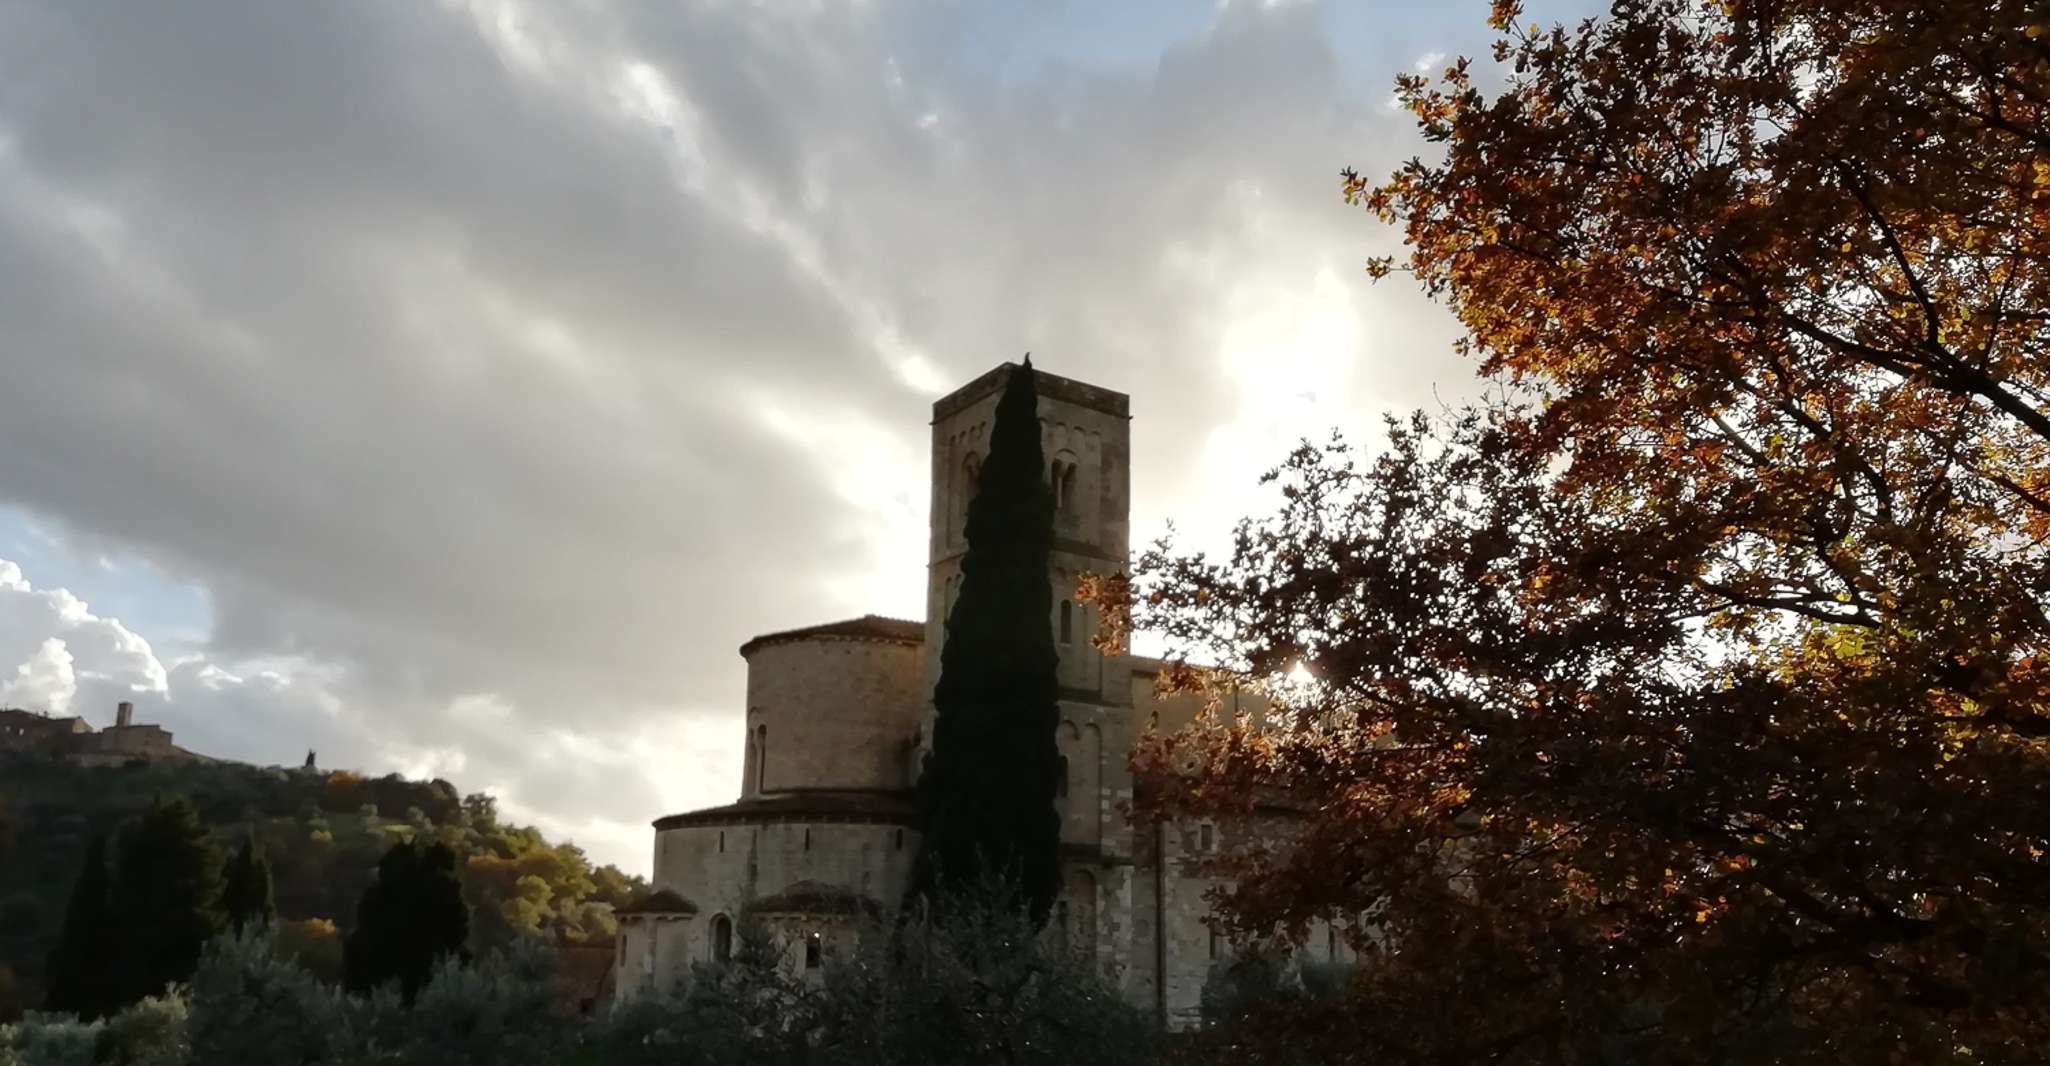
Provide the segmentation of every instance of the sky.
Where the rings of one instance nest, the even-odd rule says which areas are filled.
[[[1136,541],[1174,526],[1199,545],[1258,503],[1257,477],[1302,437],[1371,434],[1382,413],[1452,403],[1477,391],[1448,313],[1401,276],[1371,283],[1364,261],[1399,248],[1397,235],[1339,199],[1340,168],[1385,172],[1425,147],[1392,102],[1393,77],[1487,52],[1486,3],[704,2],[665,0],[368,0],[340,5],[210,0],[176,4],[0,3],[0,702],[108,723],[123,698],[194,751],[248,761],[441,776],[631,872],[649,868],[652,819],[737,795],[745,673],[736,648],[753,634],[872,612],[917,618],[923,592],[930,402],[1026,350],[1040,368],[1132,395]]]

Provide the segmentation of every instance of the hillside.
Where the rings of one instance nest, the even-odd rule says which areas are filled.
[[[489,795],[463,795],[449,782],[364,777],[347,772],[293,771],[228,763],[158,763],[111,767],[80,767],[29,755],[0,753],[0,1022],[41,1003],[44,961],[61,923],[65,903],[90,841],[140,812],[160,793],[181,793],[192,801],[216,837],[229,847],[252,827],[270,856],[283,942],[314,971],[331,980],[339,975],[341,936],[351,927],[357,898],[370,879],[378,858],[391,842],[418,834],[452,845],[462,859],[465,891],[472,908],[472,948],[481,950],[525,935],[572,943],[609,941],[616,928],[611,912],[646,886],[611,866],[595,867],[574,844],[548,842],[536,829],[500,823]]]

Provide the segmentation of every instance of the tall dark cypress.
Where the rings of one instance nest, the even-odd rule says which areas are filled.
[[[968,506],[962,583],[949,618],[934,698],[936,712],[932,750],[919,784],[925,832],[911,891],[940,903],[961,888],[1000,884],[1041,923],[1045,921],[1058,887],[1056,785],[1058,774],[1056,651],[1052,633],[1049,573],[1053,512],[1038,419],[1036,381],[1028,358],[1011,372],[998,404],[977,493]]]
[[[468,931],[468,909],[461,893],[455,853],[445,843],[423,846],[409,840],[392,846],[380,860],[376,880],[365,889],[358,906],[357,925],[344,942],[345,985],[352,991],[364,993],[396,980],[404,1002],[410,1005],[432,975],[435,965],[446,957],[464,958]]]
[[[274,921],[276,913],[272,874],[265,855],[252,827],[229,861],[220,906],[229,927],[239,930],[251,925],[267,925]]]
[[[110,895],[116,941],[115,962],[110,968],[116,1004],[125,1005],[162,992],[168,984],[190,980],[205,943],[224,929],[225,921],[219,907],[223,881],[223,857],[190,801],[179,795],[161,796],[149,810],[123,830]]]
[[[111,937],[110,884],[105,837],[93,839],[80,873],[74,885],[57,942],[48,959],[47,1010],[73,1014],[89,1020],[109,1013],[113,1005],[109,979]]]

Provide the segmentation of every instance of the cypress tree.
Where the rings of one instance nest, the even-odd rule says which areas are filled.
[[[110,1012],[112,1001],[109,985],[110,951],[113,941],[111,925],[110,888],[105,837],[97,837],[90,843],[83,867],[73,887],[57,943],[48,958],[47,1010],[76,1014],[88,1021]]]
[[[1040,435],[1036,383],[1029,357],[1009,375],[996,409],[989,452],[981,468],[979,488],[968,508],[961,588],[948,619],[935,698],[933,747],[918,784],[925,829],[912,880],[912,894],[939,902],[965,888],[999,886],[1039,924],[1045,921],[1058,887],[1056,785],[1058,774],[1056,665],[1049,576],[1053,507]]]
[[[110,895],[117,938],[110,975],[115,1005],[123,1006],[162,992],[167,984],[190,980],[206,942],[226,927],[219,905],[223,887],[223,855],[210,838],[193,805],[183,795],[160,796],[151,809],[123,830]]]
[[[229,927],[238,931],[250,925],[269,925],[276,917],[273,880],[267,857],[251,828],[229,861],[220,906]]]
[[[376,880],[365,889],[358,906],[357,925],[344,942],[345,985],[353,992],[367,993],[391,981],[398,981],[403,1001],[410,1005],[433,973],[435,965],[446,957],[464,958],[468,931],[468,912],[457,873],[455,852],[440,842],[427,847],[408,841],[393,845],[380,860]]]

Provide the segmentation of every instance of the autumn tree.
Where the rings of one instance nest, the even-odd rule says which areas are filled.
[[[345,983],[351,991],[365,993],[395,981],[404,1002],[410,1005],[444,958],[465,956],[470,914],[462,896],[455,852],[444,844],[423,845],[411,840],[393,845],[379,862],[376,880],[364,891],[358,909],[356,926],[344,943]]]
[[[1346,194],[1403,230],[1409,252],[1370,271],[1408,270],[1457,313],[1498,401],[1434,419],[1397,420],[1378,455],[1306,445],[1280,471],[1282,508],[1245,526],[1226,560],[1153,552],[1141,565],[1141,621],[1197,652],[1268,677],[1302,664],[1311,680],[1282,690],[1290,714],[1261,728],[1231,722],[1142,752],[1145,783],[1167,808],[1225,811],[1283,792],[1304,812],[1295,845],[1245,858],[1225,910],[1248,933],[1339,914],[1376,958],[1348,1010],[1378,1035],[1372,1054],[1410,1062],[2023,1062],[2050,1033],[2050,351],[2050,41],[2040,9],[2022,3],[1622,0],[1605,19],[1542,30],[1499,3],[1496,88],[1460,60],[1436,83],[1406,76],[1400,88],[1436,153],[1379,182],[1348,173]],[[1345,1059],[1354,1025],[1306,1025]]]
[[[1035,922],[1045,922],[1058,887],[1056,788],[1060,771],[1057,743],[1056,654],[1051,627],[1052,596],[1048,569],[1053,509],[1041,439],[1035,378],[1028,358],[1008,376],[996,409],[988,455],[981,467],[979,487],[968,506],[960,595],[948,616],[936,691],[932,750],[917,787],[924,817],[923,840],[913,875],[912,895],[941,896],[993,882],[1012,885]]]

